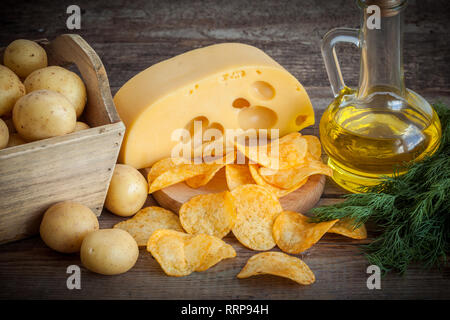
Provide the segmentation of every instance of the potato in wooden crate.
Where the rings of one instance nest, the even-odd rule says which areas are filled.
[[[78,202],[90,207],[97,216],[101,214],[109,183],[121,144],[125,127],[117,113],[112,99],[106,72],[101,60],[92,48],[79,35],[64,34],[51,41],[42,40],[38,42],[45,50],[48,57],[48,65],[56,65],[65,67],[75,64],[87,89],[87,100],[82,119],[90,128],[59,136],[13,146],[0,150],[0,244],[24,238],[38,233],[40,221],[45,210],[55,203],[67,200]],[[3,55],[3,50],[0,50],[0,59]]]

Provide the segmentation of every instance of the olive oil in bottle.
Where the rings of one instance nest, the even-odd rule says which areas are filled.
[[[418,161],[428,154],[432,154],[438,148],[441,135],[441,128],[439,119],[431,105],[418,94],[406,88],[404,83],[402,45],[403,37],[403,13],[406,6],[406,0],[357,0],[362,11],[361,20],[361,29],[338,28],[330,31],[324,36],[322,43],[322,53],[330,82],[335,98],[322,116],[320,124],[320,137],[324,148],[329,158],[328,162],[333,170],[333,179],[344,188],[353,192],[363,192],[365,187],[378,184],[383,177],[404,172],[404,164],[411,161]],[[359,87],[353,90],[345,86],[339,66],[334,47],[338,42],[348,42],[357,45],[360,49],[361,57]],[[371,25],[369,21],[371,16],[367,6],[377,5],[380,9],[380,22],[378,26]]]
[[[379,89],[368,97],[363,105],[359,105],[357,100],[353,99],[355,93],[346,87],[322,116],[320,127],[320,134],[323,146],[329,157],[328,164],[334,169],[333,178],[338,184],[351,191],[361,191],[360,187],[377,184],[380,177],[392,175],[394,171],[402,173],[404,169],[401,165],[413,160],[417,161],[427,154],[433,153],[438,147],[441,134],[440,122],[435,112],[424,100],[408,91],[409,102],[401,99],[389,91],[383,91]],[[421,112],[424,108],[429,113]],[[417,103],[421,104],[419,109]]]

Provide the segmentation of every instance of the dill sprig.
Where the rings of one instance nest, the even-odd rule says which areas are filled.
[[[384,273],[393,270],[404,273],[412,262],[420,262],[426,267],[439,266],[446,262],[446,255],[450,250],[450,122],[450,108],[442,104],[435,104],[435,109],[439,116],[442,126],[442,138],[439,148],[433,155],[426,157],[421,162],[412,162],[405,165],[409,170],[403,175],[395,174],[391,177],[387,177],[378,185],[367,188],[366,193],[345,195],[345,201],[337,204],[315,208],[310,211],[315,214],[314,221],[323,221],[335,219],[348,218],[354,219],[355,227],[370,220],[374,222],[379,234],[370,244],[362,246],[369,263],[377,265],[382,269]]]

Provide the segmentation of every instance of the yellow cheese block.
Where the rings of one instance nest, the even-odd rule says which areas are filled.
[[[206,128],[231,129],[243,128],[270,129],[279,129],[280,136],[294,131],[298,131],[314,123],[314,112],[307,93],[297,79],[270,57],[258,48],[240,43],[223,43],[190,51],[154,65],[141,72],[124,84],[113,98],[118,112],[127,127],[119,158],[119,162],[131,165],[136,168],[150,167],[156,161],[170,156],[172,148],[179,142],[171,139],[173,131],[179,128],[190,128],[194,119],[202,119]]]

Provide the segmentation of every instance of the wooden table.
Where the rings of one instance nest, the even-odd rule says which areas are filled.
[[[108,1],[77,1],[82,10],[81,34],[99,54],[107,70],[113,94],[127,80],[141,70],[157,62],[188,50],[220,42],[245,42],[263,49],[296,76],[306,88],[315,107],[317,124],[303,132],[318,135],[318,120],[332,98],[319,47],[321,36],[329,29],[340,26],[359,27],[359,11],[352,0],[332,1],[259,1],[248,4],[239,0],[217,1]],[[108,277],[91,273],[82,267],[81,290],[68,290],[66,285],[68,265],[81,265],[78,255],[62,255],[51,250],[37,237],[0,246],[0,298],[57,299],[259,299],[349,299],[450,298],[450,268],[425,270],[413,265],[404,277],[392,273],[381,280],[381,290],[368,290],[366,284],[368,263],[361,254],[360,247],[365,241],[350,240],[336,235],[327,235],[301,257],[316,274],[317,282],[311,286],[304,287],[282,278],[263,276],[239,280],[236,275],[249,257],[255,253],[242,247],[231,235],[224,240],[235,246],[237,258],[224,261],[207,271],[180,278],[167,277],[150,254],[143,250],[135,267],[126,274]],[[410,1],[406,17],[404,53],[406,84],[433,102],[440,100],[450,103],[450,65],[448,61],[450,46],[448,34],[450,5],[446,0]],[[68,33],[65,22],[67,2],[47,1],[41,5],[27,5],[14,1],[9,5],[3,5],[0,14],[0,47],[17,38],[37,39],[46,37],[50,39],[61,33]],[[342,46],[338,51],[344,76],[349,85],[357,85],[359,73],[359,58],[356,48]],[[328,180],[320,204],[336,203],[344,191]],[[99,221],[102,228],[110,227],[122,219],[104,211]]]

